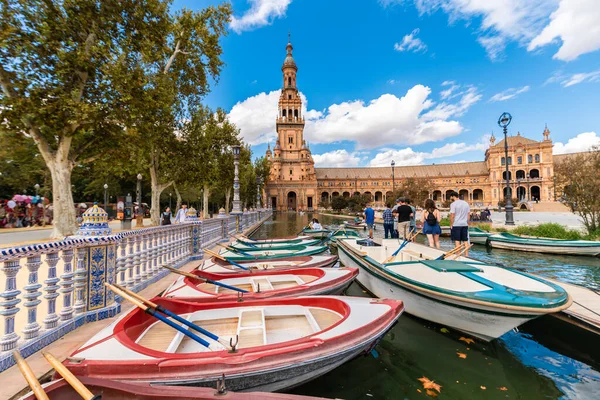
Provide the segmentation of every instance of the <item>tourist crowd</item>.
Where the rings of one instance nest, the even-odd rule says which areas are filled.
[[[45,198],[38,196],[15,195],[11,200],[0,200],[0,228],[18,228],[48,225],[52,224],[53,213],[52,206]]]

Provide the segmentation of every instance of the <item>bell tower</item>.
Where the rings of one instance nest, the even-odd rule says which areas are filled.
[[[316,208],[316,190],[317,184],[312,155],[304,139],[303,134],[305,123],[302,113],[302,101],[297,86],[297,74],[298,68],[293,57],[293,47],[288,33],[287,53],[281,68],[282,76],[282,87],[278,105],[278,113],[276,121],[277,141],[272,153],[268,150],[267,157],[271,157],[271,170],[268,188],[269,204],[274,208],[281,211],[294,210],[304,210]]]

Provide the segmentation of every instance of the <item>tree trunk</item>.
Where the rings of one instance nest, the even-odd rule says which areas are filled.
[[[160,225],[160,216],[161,212],[160,207],[160,197],[163,191],[170,186],[174,182],[165,183],[160,183],[158,178],[158,174],[155,167],[152,165],[149,169],[151,178],[151,209],[150,213],[151,217],[151,225]]]
[[[205,219],[208,218],[208,202],[210,191],[208,184],[204,184],[203,195],[203,216]]]
[[[175,210],[178,211],[180,208],[182,203],[182,199],[181,195],[176,186],[177,185],[174,185],[174,189],[176,194],[176,206]]]
[[[225,211],[228,216],[230,212],[230,203],[231,189],[229,186],[225,191]]]
[[[72,169],[69,160],[61,162],[55,160],[48,165],[51,173],[53,190],[52,194],[53,214],[53,225],[52,238],[61,239],[67,236],[75,234],[77,229],[76,222],[76,215],[74,202],[72,192],[71,179]]]

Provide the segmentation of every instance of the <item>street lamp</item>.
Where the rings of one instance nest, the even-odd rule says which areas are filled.
[[[395,178],[394,173],[395,161],[393,160],[391,161],[392,173],[392,196],[394,195],[395,189]]]
[[[38,192],[40,188],[40,186],[37,182],[34,186],[36,195],[37,197],[38,193]]]
[[[234,186],[233,184],[234,191],[233,208],[231,214],[242,214],[243,212],[241,209],[239,190],[240,189],[239,178],[238,174],[239,174],[238,168],[239,162],[239,157],[241,146],[239,145],[233,145],[232,149],[234,157]]]
[[[172,206],[172,193],[169,193],[169,207],[171,210]]]
[[[138,173],[137,178],[136,196],[136,200],[138,204],[138,212],[137,214],[139,219],[140,214],[141,215],[143,219],[142,202],[142,186],[141,181],[142,183],[142,177],[141,173]]]
[[[107,211],[108,197],[108,184],[105,183],[103,187],[104,187],[104,208],[106,212]]]
[[[514,225],[513,211],[513,207],[511,197],[510,183],[509,168],[508,147],[507,132],[507,126],[512,122],[512,116],[508,112],[504,112],[498,120],[498,125],[503,129],[504,137],[505,156],[506,176],[506,192],[505,197],[506,201],[505,208],[506,215],[505,220],[505,225]]]
[[[258,177],[256,178],[257,188],[256,208],[259,209],[260,209],[261,205],[261,195],[260,191],[262,180],[262,178],[260,177]]]

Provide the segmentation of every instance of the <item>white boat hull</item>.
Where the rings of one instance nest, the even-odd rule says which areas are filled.
[[[486,245],[488,237],[486,236],[474,236],[471,234],[470,233],[469,238],[470,243],[484,245]]]
[[[600,247],[584,247],[558,246],[544,246],[530,245],[518,243],[513,243],[494,240],[489,240],[489,245],[494,248],[541,253],[568,255],[596,256],[600,255]]]
[[[359,274],[356,280],[371,293],[380,298],[398,299],[403,301],[406,313],[465,332],[486,341],[490,341],[499,337],[514,328],[538,316],[539,315],[511,315],[510,311],[500,314],[490,308],[482,307],[478,309],[473,308],[473,305],[450,300],[424,296],[390,283],[374,275],[361,264],[348,255],[342,248],[338,245],[340,261],[344,266],[359,268]]]

